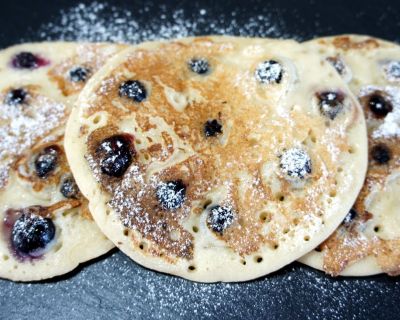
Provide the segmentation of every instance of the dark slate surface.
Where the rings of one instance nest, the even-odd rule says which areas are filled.
[[[51,281],[29,284],[16,284],[0,279],[0,319],[182,319],[205,318],[221,319],[236,318],[289,319],[400,319],[400,280],[385,276],[379,276],[362,279],[332,279],[319,272],[295,263],[272,275],[255,281],[238,284],[213,284],[209,285],[193,283],[174,277],[161,274],[142,268],[115,250],[102,259],[86,264],[70,274]],[[169,1],[163,8],[163,13],[182,8],[187,16],[197,20],[200,8],[207,9],[206,21],[193,30],[194,35],[213,32],[207,21],[222,17],[232,11],[238,12],[236,19],[245,23],[249,18],[260,14],[274,17],[274,24],[279,27],[279,33],[273,30],[266,34],[265,28],[253,28],[250,34],[259,36],[274,35],[292,36],[302,40],[316,36],[343,33],[364,33],[392,40],[400,40],[400,10],[398,1],[319,1],[315,0],[295,1],[284,0],[260,1],[213,1],[196,2],[192,1]],[[2,29],[0,36],[0,46],[4,47],[22,41],[44,39],[37,30],[43,30],[43,25],[60,18],[59,11],[77,5],[78,1],[45,1],[41,0],[21,1],[5,1],[1,3],[0,18]],[[150,11],[142,12],[143,4],[139,1],[112,1],[113,5],[132,12],[132,17],[146,28],[159,17],[161,10],[158,3],[147,2]],[[57,31],[52,33],[47,29],[53,39],[57,39]],[[232,33],[239,33],[239,29],[232,28]]]

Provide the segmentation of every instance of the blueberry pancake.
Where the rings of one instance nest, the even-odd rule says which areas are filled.
[[[87,206],[87,201],[80,192],[69,169],[63,146],[63,137],[66,121],[78,93],[92,74],[104,63],[106,59],[118,51],[120,47],[108,45],[63,43],[38,43],[14,46],[0,52],[0,226],[0,277],[18,281],[31,281],[54,277],[72,270],[80,263],[96,257],[110,250],[113,246],[101,232],[93,220]]]
[[[79,187],[89,201],[89,208],[102,231],[124,252],[137,262],[149,268],[201,282],[244,281],[267,274],[284,266],[321,243],[337,227],[355,200],[365,175],[367,149],[365,122],[360,106],[328,62],[321,64],[319,58],[295,42],[225,37],[204,37],[161,43],[148,43],[127,49],[110,60],[88,83],[82,92],[68,122],[65,145],[68,159]]]
[[[309,49],[318,51],[324,61],[329,61],[346,80],[353,92],[358,98],[365,112],[367,126],[369,147],[369,164],[365,183],[352,209],[334,234],[314,251],[300,260],[305,263],[333,275],[342,275],[355,276],[385,273],[392,275],[400,275],[400,197],[400,156],[400,46],[370,37],[349,35],[318,39],[309,42],[304,45]]]

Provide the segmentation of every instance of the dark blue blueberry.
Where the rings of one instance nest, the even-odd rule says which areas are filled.
[[[281,82],[283,73],[283,69],[280,63],[274,60],[268,60],[259,64],[255,72],[255,76],[258,81],[262,83],[270,84],[273,83],[277,83],[279,84]]]
[[[312,167],[311,158],[305,150],[298,148],[292,148],[285,151],[280,157],[280,167],[284,174],[290,179],[296,180],[303,179],[312,172]]]
[[[51,219],[39,216],[26,214],[24,213],[20,218],[16,220],[12,229],[11,240],[13,248],[20,254],[35,257],[54,239],[56,230],[55,226]]]
[[[368,106],[372,113],[378,118],[384,118],[387,114],[393,110],[393,106],[392,106],[391,102],[384,98],[381,94],[377,93],[370,95],[368,99]]]
[[[82,67],[73,67],[69,72],[69,77],[70,81],[75,82],[85,82],[87,79],[90,73],[90,71],[88,68]]]
[[[44,149],[39,153],[34,162],[35,170],[38,177],[43,178],[47,177],[50,174],[54,171],[56,167],[58,162],[59,152],[59,148],[56,146],[49,146]]]
[[[342,225],[349,226],[352,222],[357,216],[357,212],[352,208],[349,212],[344,219],[342,223],[344,224]]]
[[[62,181],[60,189],[61,194],[66,198],[74,199],[78,199],[79,189],[73,177],[71,176],[69,176]]]
[[[222,133],[222,125],[215,119],[213,120],[209,120],[205,123],[204,128],[204,133],[206,137],[210,137],[215,136]]]
[[[25,103],[28,93],[25,89],[20,88],[18,89],[13,89],[8,92],[5,98],[5,103],[9,105],[14,105],[12,106],[19,105]]]
[[[175,181],[161,182],[157,187],[156,192],[156,196],[163,209],[170,210],[174,210],[180,208],[183,204],[186,198],[186,187],[181,179]]]
[[[213,231],[222,234],[232,223],[234,219],[234,214],[232,210],[230,208],[217,205],[217,206],[212,207],[209,211],[209,213],[207,219],[207,223],[209,227]]]
[[[198,59],[194,58],[195,59],[190,60],[188,64],[190,69],[195,73],[202,75],[207,73],[209,69],[209,64],[207,60],[203,58]]]
[[[121,134],[119,135],[115,135],[105,139],[99,145],[96,150],[96,152],[100,158],[100,163],[101,171],[105,174],[114,177],[121,177],[129,167],[132,161],[132,156],[134,152],[132,143],[132,139],[127,135]]]
[[[21,69],[35,69],[48,64],[48,61],[47,61],[40,57],[30,52],[20,52],[13,57],[11,63],[14,68]]]
[[[316,95],[318,100],[318,104],[320,109],[320,112],[325,116],[332,120],[334,120],[339,113],[344,109],[344,100],[345,98],[343,94],[337,92],[331,91],[324,91],[326,92],[317,93]]]
[[[389,148],[384,144],[378,144],[374,146],[373,146],[370,153],[373,160],[377,163],[381,165],[381,164],[385,164],[390,161],[391,157],[391,152]]]
[[[119,95],[122,97],[126,97],[136,102],[141,102],[146,99],[147,95],[147,92],[145,87],[140,81],[136,80],[129,80],[127,81],[122,83],[119,88]]]

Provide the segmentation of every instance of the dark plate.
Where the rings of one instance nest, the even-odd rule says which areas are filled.
[[[31,284],[17,284],[7,281],[0,280],[0,319],[147,319],[151,318],[170,319],[213,318],[217,319],[234,318],[295,319],[400,319],[400,279],[383,276],[364,278],[332,278],[296,263],[276,273],[255,281],[236,284],[198,284],[142,268],[117,251],[113,251],[104,258],[85,265],[72,273],[54,280]],[[317,36],[345,33],[364,33],[395,41],[400,39],[400,10],[398,1],[299,1],[280,0],[272,1],[204,1],[198,4],[191,1],[171,1],[163,5],[152,2],[128,1],[112,1],[114,9],[108,6],[92,18],[93,29],[77,26],[80,20],[73,22],[70,13],[62,19],[60,11],[73,8],[88,18],[87,12],[99,6],[88,6],[82,10],[76,9],[78,2],[69,0],[57,1],[32,0],[20,1],[2,1],[0,13],[0,46],[4,47],[18,42],[61,38],[73,40],[78,36],[82,39],[101,40],[127,38],[132,41],[144,39],[157,33],[164,37],[189,34],[204,34],[225,32],[253,36],[273,36],[294,37],[302,41]],[[110,20],[112,15],[125,16],[129,10],[133,16],[131,22]],[[138,31],[133,33],[133,19],[137,23]],[[100,26],[109,25],[103,35]],[[120,35],[116,35],[116,29],[124,30]],[[197,26],[187,21],[197,21]],[[159,26],[169,26],[167,30]]]

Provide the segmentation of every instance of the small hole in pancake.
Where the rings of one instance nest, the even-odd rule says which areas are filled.
[[[285,196],[284,195],[279,193],[279,194],[276,195],[276,199],[282,202],[283,201],[285,200]]]
[[[139,245],[140,250],[143,250],[147,248],[147,244],[143,242],[142,241]]]
[[[378,233],[379,232],[381,227],[378,225],[374,227],[374,232]]]
[[[246,260],[243,259],[239,262],[241,262],[241,264],[245,266],[247,264]]]
[[[173,241],[178,241],[180,238],[180,231],[178,230],[172,230],[169,234],[170,239]]]
[[[145,152],[144,157],[147,161],[148,160],[150,159],[150,156],[146,153]]]
[[[193,226],[192,228],[193,232],[197,233],[199,230],[197,226]]]
[[[126,229],[123,231],[123,235],[127,237],[129,235],[129,231],[130,230]]]
[[[136,144],[140,145],[142,143],[140,139],[137,139],[135,140]]]
[[[354,154],[356,149],[355,148],[354,146],[350,146],[348,150],[349,155],[350,154]]]
[[[189,271],[191,272],[196,270],[196,267],[192,265],[191,264],[188,268]]]
[[[92,120],[93,124],[98,124],[101,120],[101,116],[100,115],[96,115],[93,120],[93,122]]]
[[[270,217],[269,213],[264,211],[265,212],[261,212],[259,218],[260,216],[260,220],[263,222],[269,222],[271,220]]]
[[[5,261],[9,260],[9,256],[7,255],[3,255],[3,260]]]
[[[254,256],[254,261],[257,263],[261,263],[263,260],[264,259],[260,256],[256,256],[255,258]]]
[[[329,198],[326,200],[328,204],[331,204],[332,203],[332,199],[330,198]]]
[[[108,208],[106,211],[106,215],[110,215],[111,212]]]
[[[309,241],[310,239],[310,235],[309,237],[308,235],[304,237],[304,241]]]
[[[325,125],[326,127],[330,127],[330,122],[329,121],[325,121]]]
[[[343,168],[342,167],[338,167],[337,170],[337,172],[343,172]]]
[[[331,190],[329,194],[330,197],[336,197],[337,195],[337,194],[336,190]]]
[[[274,250],[277,250],[279,248],[279,244],[274,244],[273,247]]]
[[[285,228],[284,230],[283,228],[283,234],[285,234],[289,233],[290,229],[289,231],[289,228]]]
[[[68,211],[64,211],[63,213],[62,211],[62,216],[65,217],[68,215]]]
[[[14,269],[18,269],[18,266],[16,265],[14,265]]]
[[[59,243],[58,242],[54,249],[54,253],[55,252],[59,251],[62,247],[63,243],[62,245],[62,242]]]
[[[299,223],[299,219],[298,218],[294,218],[292,221],[292,222],[296,227]]]

